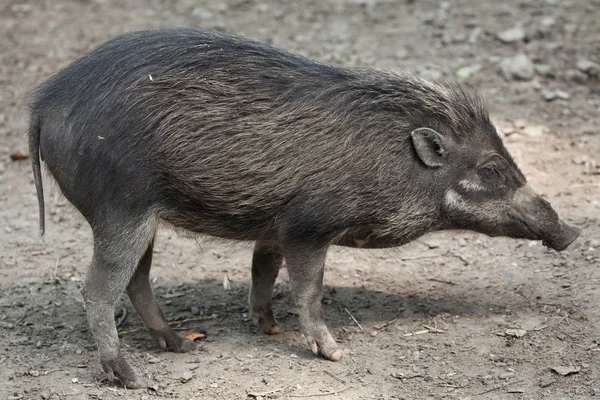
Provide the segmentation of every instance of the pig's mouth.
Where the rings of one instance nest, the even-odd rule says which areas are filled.
[[[553,249],[557,251],[561,251],[566,249],[572,243],[577,239],[580,233],[579,229],[568,225],[561,220],[559,220],[559,223],[561,234],[555,237],[551,237],[550,239],[543,239],[542,244],[547,247]]]
[[[551,224],[543,221],[531,221],[524,217],[518,213],[511,213],[509,217],[514,221],[518,228],[518,232],[514,232],[508,236],[532,240],[541,240],[543,245],[548,248],[558,251],[563,251],[576,240],[580,233],[579,229],[568,225],[559,219]]]

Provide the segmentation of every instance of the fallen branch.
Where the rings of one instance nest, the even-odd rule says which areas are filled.
[[[429,278],[426,280],[442,283],[452,285],[457,285],[457,283],[450,281],[440,279],[436,278]]]

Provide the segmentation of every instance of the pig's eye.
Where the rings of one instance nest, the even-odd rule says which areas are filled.
[[[497,166],[493,165],[487,165],[478,170],[481,177],[485,180],[493,180],[498,181],[502,179],[502,175]]]

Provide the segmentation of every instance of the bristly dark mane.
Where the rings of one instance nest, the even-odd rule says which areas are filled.
[[[353,89],[358,92],[353,95],[358,97],[362,95],[369,98],[371,104],[390,111],[398,113],[398,117],[403,119],[408,117],[416,127],[425,125],[433,120],[438,123],[443,131],[449,131],[456,135],[468,135],[470,131],[478,127],[483,127],[487,130],[494,130],[484,100],[477,90],[464,84],[453,81],[437,82],[430,82],[409,73],[400,73],[364,68],[354,70],[357,77],[357,84]]]

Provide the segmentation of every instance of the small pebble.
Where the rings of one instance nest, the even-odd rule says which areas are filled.
[[[527,81],[532,80],[535,74],[535,68],[533,63],[529,57],[523,53],[520,53],[513,57],[504,59],[500,64],[502,75],[507,79],[511,79],[522,80]]]
[[[555,379],[550,377],[545,377],[547,378],[542,378],[539,383],[539,385],[540,387],[545,388],[550,386],[555,383],[556,383],[556,381]]]
[[[502,31],[497,34],[498,39],[504,43],[511,43],[521,41],[525,38],[525,33],[523,29],[519,27],[515,27],[510,29]]]
[[[582,59],[577,62],[577,69],[593,77],[599,77],[600,75],[600,64],[591,61],[586,59]]]

